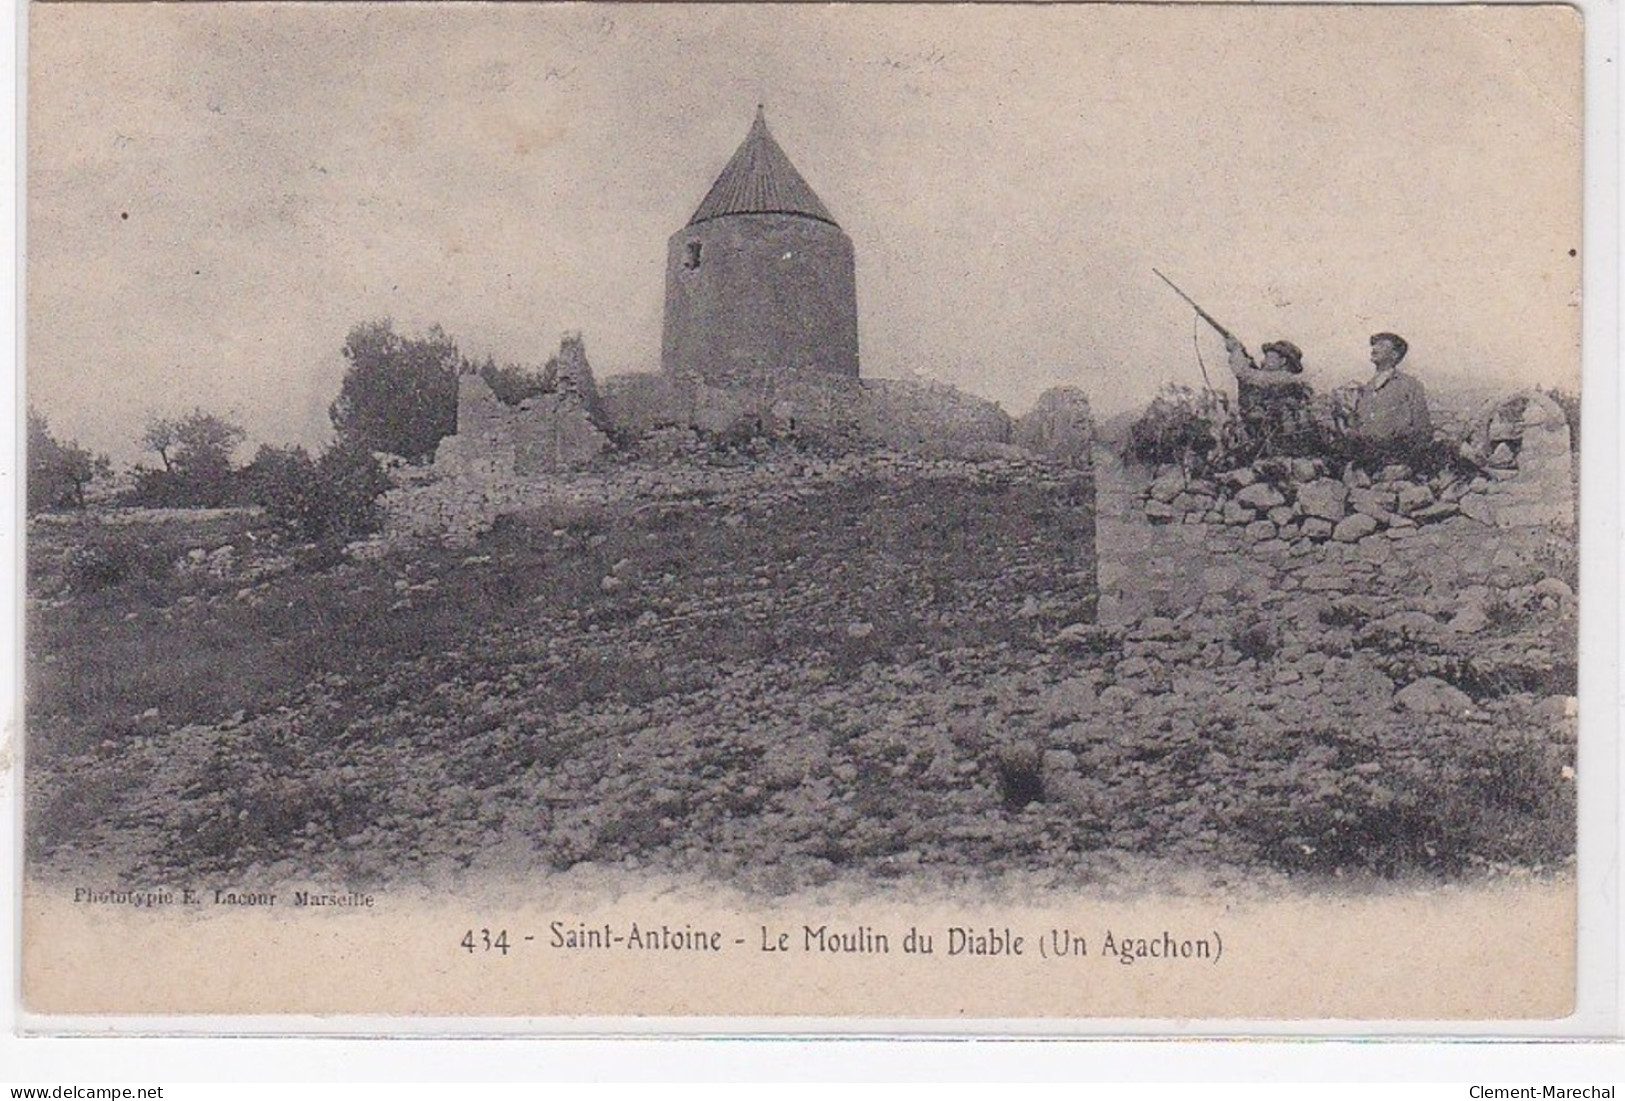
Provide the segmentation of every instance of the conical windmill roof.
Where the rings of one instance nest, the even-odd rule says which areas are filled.
[[[749,133],[721,173],[688,223],[692,225],[715,218],[735,214],[775,213],[805,216],[836,225],[833,218],[768,131],[763,111],[759,106]]]

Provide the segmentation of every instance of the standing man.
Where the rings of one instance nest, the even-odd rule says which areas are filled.
[[[1299,445],[1307,442],[1313,420],[1310,406],[1311,390],[1296,378],[1303,371],[1301,350],[1289,341],[1268,342],[1262,346],[1263,364],[1256,364],[1238,340],[1227,333],[1225,339],[1230,368],[1237,379],[1238,411],[1249,441],[1257,447],[1259,456],[1294,454]]]
[[[1431,442],[1432,429],[1423,383],[1398,369],[1408,350],[1407,342],[1395,333],[1383,332],[1372,335],[1370,356],[1375,372],[1373,378],[1353,391],[1352,396],[1340,391],[1339,420],[1352,440],[1365,447],[1388,453]]]

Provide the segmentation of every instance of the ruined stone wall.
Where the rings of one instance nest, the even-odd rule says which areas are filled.
[[[1027,451],[1074,465],[1091,464],[1096,435],[1095,425],[1089,400],[1081,390],[1063,386],[1041,394],[1033,409],[1013,425],[1013,442]]]
[[[516,410],[504,404],[485,381],[473,372],[459,375],[458,389],[457,432],[441,440],[435,453],[434,471],[442,477],[492,477],[512,474],[515,468],[516,443],[513,428]]]
[[[1114,567],[1102,570],[1102,616],[1121,623],[1149,615],[1170,617],[1240,605],[1267,610],[1308,595],[1335,600],[1373,594],[1402,594],[1421,613],[1411,627],[1425,634],[1477,634],[1492,616],[1525,615],[1544,608],[1574,614],[1576,551],[1573,525],[1501,524],[1495,510],[1496,488],[1509,483],[1490,479],[1427,480],[1381,477],[1365,483],[1326,478],[1323,471],[1246,468],[1217,479],[1190,479],[1169,471],[1151,479],[1119,466],[1105,472],[1101,483],[1114,487],[1102,500],[1103,541],[1113,544]]]
[[[1573,602],[1577,555],[1573,462],[1562,412],[1543,398],[1518,395],[1486,405],[1479,427],[1487,466],[1475,472],[1445,472],[1425,478],[1396,463],[1370,475],[1352,467],[1336,478],[1320,459],[1266,459],[1234,471],[1194,478],[1174,466],[1143,474],[1131,493],[1134,524],[1123,529],[1143,542],[1135,557],[1154,578],[1140,587],[1163,615],[1196,608],[1208,598],[1259,600],[1271,592],[1324,591],[1332,594],[1367,591],[1380,580],[1395,592],[1392,571],[1399,570],[1431,598],[1426,610],[1468,632],[1478,630],[1485,603]],[[1537,577],[1547,579],[1538,595],[1528,588]]]
[[[1505,527],[1573,523],[1576,515],[1577,465],[1566,415],[1560,406],[1545,394],[1531,390],[1488,402],[1475,419],[1470,444],[1492,479],[1488,507],[1496,524]]]
[[[385,497],[386,539],[446,538],[466,543],[505,514],[537,506],[566,482],[578,489],[595,477],[626,480],[635,471],[659,470],[653,480],[669,488],[706,471],[708,461],[740,443],[751,441],[755,476],[772,477],[775,469],[763,456],[785,451],[798,473],[831,461],[816,455],[891,456],[893,461],[945,459],[1047,463],[1087,478],[1094,427],[1086,396],[1075,390],[1051,391],[1020,424],[1021,447],[1011,442],[1019,427],[998,405],[941,384],[861,379],[817,371],[737,371],[725,387],[693,374],[627,375],[595,386],[578,337],[567,336],[557,363],[557,388],[512,407],[502,402],[477,373],[460,377],[457,433],[442,440],[433,468]]]
[[[604,407],[617,432],[635,438],[662,427],[679,426],[717,435],[737,431],[774,437],[788,437],[840,448],[884,448],[928,455],[969,454],[1012,442],[1013,421],[998,405],[945,385],[881,379],[857,379],[814,372],[738,371],[728,386],[715,386],[696,375],[624,376],[605,380]],[[1051,411],[1052,418],[1072,421],[1080,414],[1087,420],[1087,401],[1067,412]],[[1032,449],[1038,454],[1049,454],[1042,445]]]
[[[438,476],[458,478],[485,478],[533,474],[579,466],[594,460],[610,446],[608,436],[597,426],[580,392],[564,389],[530,398],[515,407],[504,404],[478,374],[466,373],[459,377],[458,432],[440,442],[433,469]]]
[[[678,385],[672,376],[651,373],[610,376],[603,380],[600,389],[606,419],[616,434],[636,438],[662,428],[687,425],[687,415]]]
[[[980,444],[1009,444],[1014,422],[1000,406],[943,384],[879,379],[866,380],[859,432],[863,439],[889,447],[929,454],[952,454],[975,450]]]

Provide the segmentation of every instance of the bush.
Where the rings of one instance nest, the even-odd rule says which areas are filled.
[[[164,540],[105,528],[93,523],[77,528],[60,557],[51,563],[41,562],[41,576],[29,578],[31,590],[43,595],[64,591],[81,594],[93,593],[130,583],[163,589],[173,577],[174,548]],[[60,574],[55,577],[50,576],[53,566]]]
[[[558,364],[556,357],[540,370],[516,364],[499,365],[489,356],[478,368],[479,374],[500,401],[509,406],[518,406],[528,399],[556,392],[557,387]]]
[[[104,455],[95,455],[73,441],[61,442],[54,437],[44,415],[30,407],[27,419],[27,479],[26,506],[29,514],[56,508],[85,508],[85,489],[96,479],[106,477],[111,471],[110,460]]]
[[[131,555],[127,548],[121,548],[103,543],[91,543],[71,548],[65,557],[62,573],[65,586],[70,592],[94,592],[117,585],[128,579],[132,572]]]
[[[271,519],[289,525],[309,540],[320,542],[343,542],[378,531],[381,521],[376,499],[391,486],[381,465],[372,453],[356,446],[342,443],[329,447],[316,461],[302,448],[262,448],[246,472],[250,495]]]
[[[1374,731],[1308,731],[1290,755],[1270,762],[1260,786],[1230,815],[1231,825],[1270,863],[1286,871],[1328,874],[1361,871],[1387,876],[1418,872],[1453,874],[1474,863],[1556,863],[1572,850],[1575,820],[1574,789],[1559,775],[1571,752],[1526,727],[1486,728],[1467,733],[1446,724],[1423,723],[1401,736],[1376,737]]]
[[[233,455],[245,438],[245,429],[227,419],[195,407],[190,413],[174,418],[158,418],[149,423],[141,442],[158,455],[163,465],[159,470],[138,466],[134,469],[134,485],[127,496],[129,503],[147,507],[189,507],[218,508],[236,500],[238,470],[233,467]]]
[[[1470,477],[1478,473],[1478,468],[1462,455],[1459,445],[1446,439],[1373,441],[1352,437],[1334,437],[1327,441],[1326,454],[1335,474],[1339,476],[1351,465],[1373,475],[1390,465],[1402,465],[1409,468],[1414,476],[1426,479],[1448,472],[1459,477]]]
[[[1173,464],[1193,473],[1226,468],[1239,443],[1238,425],[1225,396],[1214,391],[1197,392],[1188,387],[1171,385],[1164,388],[1130,428],[1124,454],[1125,459],[1151,466]]]

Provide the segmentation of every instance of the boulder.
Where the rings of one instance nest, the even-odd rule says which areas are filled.
[[[1074,719],[1092,712],[1096,702],[1096,692],[1092,683],[1081,677],[1074,677],[1056,684],[1043,694],[1040,711],[1054,718],[1066,720]]]
[[[1421,713],[1431,713],[1459,715],[1472,709],[1472,700],[1467,694],[1437,677],[1424,677],[1406,686],[1394,695],[1395,703],[1404,710]]]
[[[1468,605],[1463,607],[1452,616],[1448,623],[1450,629],[1458,633],[1470,634],[1480,632],[1489,626],[1489,619],[1482,605]]]
[[[1165,504],[1170,503],[1185,490],[1187,481],[1183,473],[1175,471],[1160,475],[1151,484],[1147,491],[1151,499]]]
[[[1256,482],[1242,488],[1235,496],[1235,500],[1241,504],[1258,511],[1265,511],[1286,504],[1285,497],[1274,487],[1265,483]]]
[[[1290,463],[1292,479],[1300,483],[1312,481],[1322,475],[1325,466],[1318,460],[1303,458],[1293,458]]]
[[[1552,577],[1546,577],[1535,583],[1532,590],[1536,594],[1542,596],[1550,596],[1564,602],[1571,603],[1575,601],[1576,595],[1571,587],[1561,579]]]
[[[1373,517],[1364,513],[1356,513],[1336,524],[1332,532],[1332,538],[1337,541],[1347,543],[1354,543],[1379,529],[1379,522]]]
[[[1460,513],[1460,508],[1458,504],[1448,501],[1442,501],[1417,510],[1413,515],[1414,519],[1425,524],[1445,519]]]
[[[1346,513],[1346,505],[1349,495],[1349,488],[1341,482],[1331,479],[1319,479],[1301,485],[1298,490],[1297,501],[1299,509],[1304,515],[1334,522],[1342,520]]]
[[[1396,507],[1400,513],[1409,515],[1434,504],[1433,492],[1425,485],[1407,482],[1400,485],[1397,490]]]
[[[1353,511],[1376,517],[1380,519],[1392,513],[1395,505],[1395,494],[1392,490],[1362,489],[1351,489],[1349,496],[1349,503]]]
[[[1481,493],[1472,493],[1461,498],[1458,504],[1460,514],[1487,526],[1495,526],[1497,521],[1495,509]]]
[[[1174,621],[1167,617],[1154,615],[1145,618],[1136,629],[1129,633],[1130,639],[1150,641],[1166,641],[1177,640],[1182,637],[1182,632]]]

